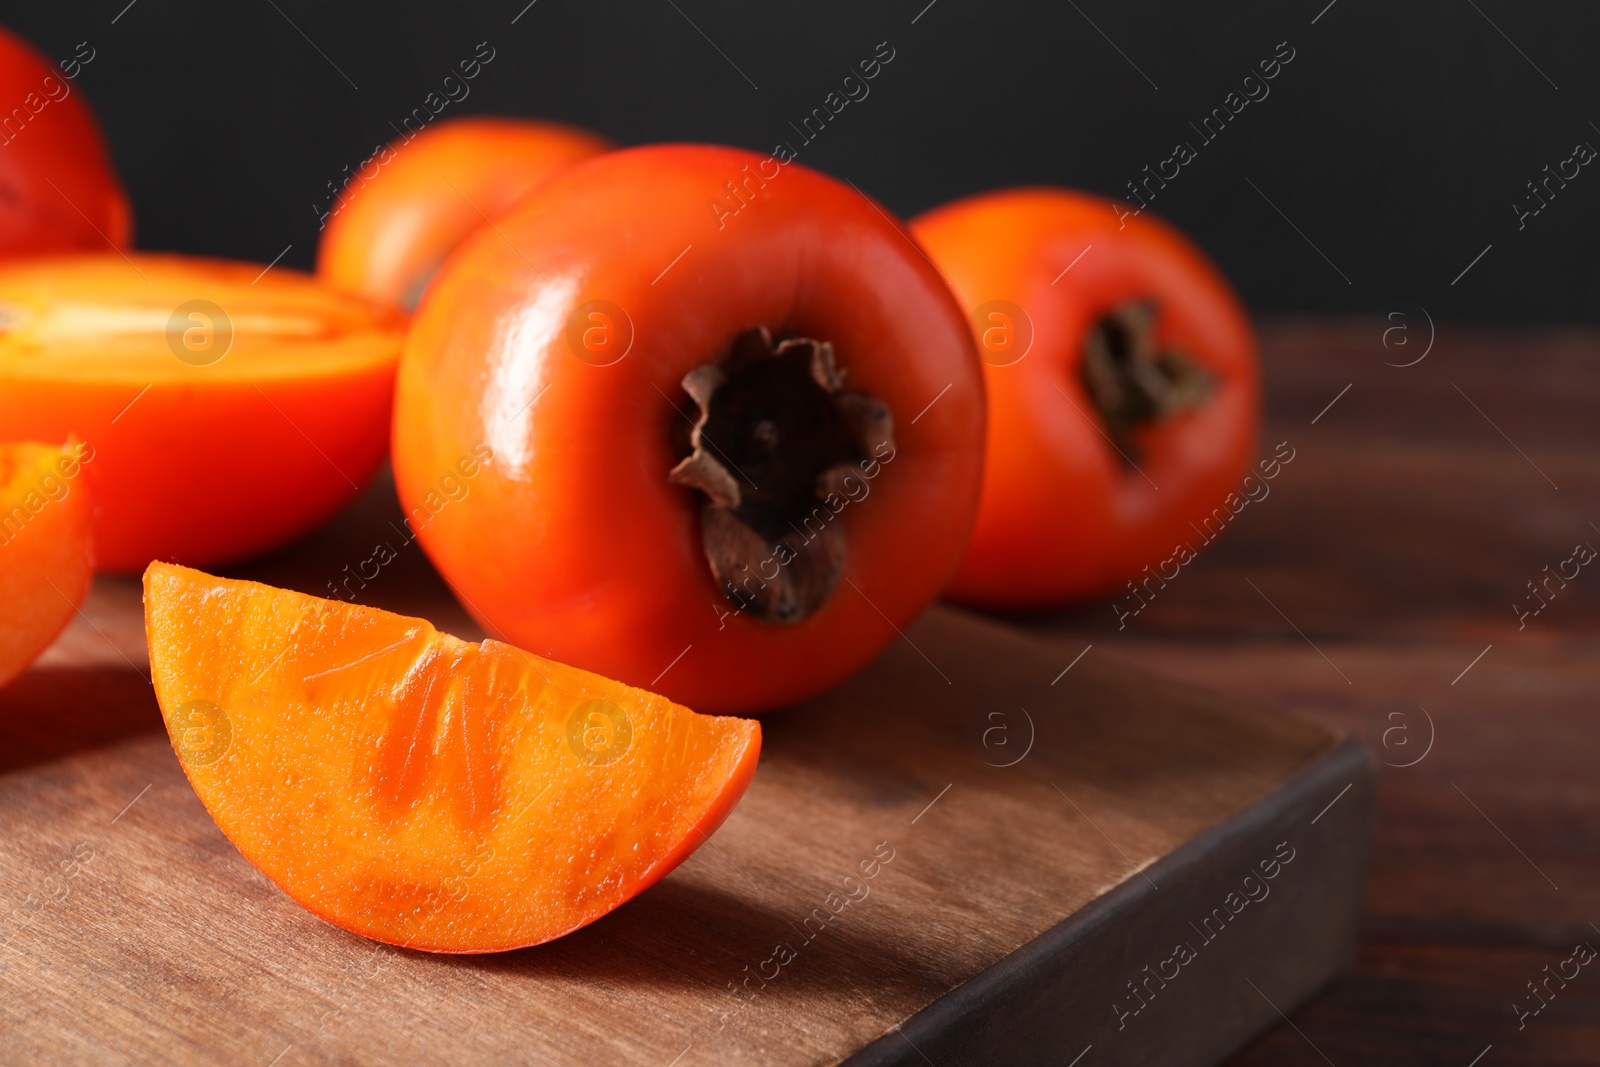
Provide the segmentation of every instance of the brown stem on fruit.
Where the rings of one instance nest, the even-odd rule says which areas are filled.
[[[1139,453],[1134,433],[1147,424],[1163,421],[1206,402],[1216,384],[1212,375],[1188,354],[1174,347],[1157,348],[1155,341],[1156,305],[1149,301],[1131,301],[1118,306],[1098,320],[1086,336],[1080,374],[1098,413],[1125,460]]]
[[[701,511],[702,542],[712,571],[729,600],[764,621],[791,625],[806,619],[826,601],[843,573],[847,552],[846,531],[838,516],[848,498],[845,478],[893,447],[893,421],[888,406],[867,394],[846,390],[829,342],[790,337],[775,344],[765,327],[740,333],[723,358],[693,368],[681,382],[700,412],[680,450],[688,453],[668,474],[671,482],[701,491],[706,499]]]

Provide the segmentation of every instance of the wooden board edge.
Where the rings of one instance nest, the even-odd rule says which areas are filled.
[[[1062,1065],[1153,1064],[1197,1067],[1220,1062],[1309,998],[1352,959],[1362,907],[1375,798],[1375,769],[1363,745],[1348,738],[1278,789],[1121,884],[843,1061],[845,1067],[921,1067],[926,1064]]]

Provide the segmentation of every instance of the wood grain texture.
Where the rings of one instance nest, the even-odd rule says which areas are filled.
[[[1337,740],[1328,729],[1154,678],[1099,654],[1075,657],[993,623],[939,608],[918,622],[866,673],[808,706],[768,718],[762,764],[748,796],[710,843],[655,889],[578,933],[542,947],[487,957],[435,957],[371,943],[312,918],[245,862],[212,824],[174,759],[146,680],[137,588],[132,580],[100,580],[82,618],[30,674],[0,697],[0,839],[7,843],[0,892],[10,905],[0,932],[0,1019],[18,1063],[451,1063],[816,1064],[837,1062],[911,1020],[915,1014],[1080,913],[1114,934],[1072,971],[1071,996],[1112,1026],[1115,970],[1156,950],[1127,926],[1146,915],[1150,871],[1173,869],[1176,885],[1162,901],[1217,904],[1222,878],[1243,876],[1270,832],[1335,794],[1320,777],[1313,797],[1305,773],[1330,764]],[[1264,962],[1256,973],[1290,1006],[1317,985],[1348,942],[1360,862],[1349,852],[1331,894],[1280,898],[1283,930],[1264,923],[1255,937],[1307,947],[1303,966]],[[390,519],[381,489],[299,549],[238,573],[316,592],[369,552]],[[363,601],[426,616],[464,636],[477,636],[413,545],[362,591]],[[1236,982],[1214,1059],[1266,1024],[1275,1014]],[[1346,849],[1365,850],[1365,793],[1353,793],[1323,827]],[[1140,1039],[1159,1049],[1178,1032],[1154,1017]],[[869,888],[864,899],[838,904],[850,874]],[[1188,993],[1165,1000],[1160,1010],[1197,1011]],[[1300,860],[1295,876],[1315,885],[1318,860]],[[1226,872],[1201,861],[1233,847]],[[1233,948],[1209,956],[1224,974]],[[794,958],[774,967],[779,942]]]
[[[1381,346],[1384,321],[1283,321],[1263,328],[1269,446],[1286,439],[1299,451],[1264,503],[1252,506],[1123,632],[1106,602],[1022,623],[1055,645],[1060,666],[1094,643],[1073,674],[1105,655],[1365,738],[1380,762],[1374,847],[1363,932],[1354,966],[1301,1011],[1237,1059],[1240,1065],[1469,1063],[1492,1044],[1480,1065],[1600,1063],[1600,981],[1587,970],[1520,1031],[1510,1005],[1546,965],[1555,965],[1600,922],[1600,847],[1593,827],[1600,804],[1600,595],[1589,569],[1521,631],[1510,606],[1547,564],[1557,563],[1600,522],[1600,425],[1592,413],[1600,379],[1592,329],[1442,329],[1431,355],[1413,368],[1388,367],[1402,356]],[[0,759],[32,771],[146,736],[156,720],[141,680],[94,630],[80,623],[41,666],[0,699]],[[255,575],[316,591],[372,551],[355,536],[328,532],[317,542],[328,561],[311,576],[289,556],[252,568]],[[11,1012],[91,1035],[100,1023],[81,985],[7,1001]],[[1423,761],[1383,742],[1373,723],[1393,701],[1411,701],[1433,716],[1434,746]],[[102,586],[89,616],[140,663],[137,634],[110,605],[127,592]],[[399,610],[428,611],[426,585],[384,577],[372,599]],[[152,778],[129,772],[93,797],[111,816]],[[3,867],[7,894],[42,871],[19,858]],[[293,1038],[287,1027],[277,1049],[260,1036],[238,1055],[269,1060]],[[329,1010],[309,976],[305,1012]],[[1420,744],[1427,726],[1413,715],[1407,737]],[[62,669],[69,649],[90,671]],[[1494,648],[1453,685],[1461,671],[1489,644]],[[459,612],[438,621],[468,633]],[[1312,420],[1349,384],[1352,388],[1313,425]],[[959,794],[952,790],[912,831]],[[117,826],[158,795],[153,788]],[[393,566],[421,566],[413,551]]]
[[[1349,739],[1284,787],[1172,852],[927,1008],[847,1061],[846,1067],[915,1067],[922,1063],[1004,1067],[1044,1067],[1068,1062],[1102,1065],[1201,1067],[1219,1062],[1312,993],[1347,963],[1360,914],[1373,800],[1372,762],[1360,744]]]
[[[1377,814],[1366,915],[1355,965],[1314,1001],[1236,1061],[1244,1065],[1467,1064],[1493,1044],[1478,1066],[1600,1063],[1600,975],[1589,968],[1521,1029],[1511,1005],[1582,939],[1600,948],[1600,838],[1594,829],[1600,806],[1600,576],[1591,565],[1520,631],[1511,605],[1580,541],[1600,542],[1600,421],[1594,416],[1600,378],[1594,329],[1442,326],[1432,352],[1416,367],[1391,367],[1421,353],[1383,348],[1384,319],[1279,321],[1263,330],[1268,445],[1288,439],[1299,452],[1261,504],[1252,504],[1211,547],[1122,632],[1108,603],[1025,622],[1072,653],[1084,646],[1246,700],[1278,707],[1364,738],[1378,760]],[[1407,712],[1406,729],[1382,739],[1394,710]],[[1312,421],[1348,384],[1352,388],[1313,425]]]

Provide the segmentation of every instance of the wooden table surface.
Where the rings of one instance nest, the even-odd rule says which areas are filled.
[[[1060,643],[1065,662],[1092,642],[1085,661],[1122,660],[1368,738],[1380,764],[1377,819],[1366,917],[1355,967],[1236,1060],[1243,1064],[1474,1064],[1600,1063],[1600,972],[1583,969],[1520,1027],[1513,1005],[1536,1006],[1527,987],[1564,964],[1579,941],[1598,946],[1600,751],[1597,580],[1587,567],[1520,629],[1513,606],[1586,541],[1600,547],[1600,478],[1593,465],[1600,427],[1591,410],[1600,372],[1590,355],[1600,338],[1578,330],[1444,330],[1424,361],[1409,367],[1380,343],[1385,322],[1269,323],[1263,330],[1268,416],[1264,452],[1284,440],[1296,451],[1263,500],[1248,506],[1213,545],[1121,630],[1108,602],[1025,622],[1035,633]],[[60,670],[45,662],[8,694],[7,734],[34,766],[97,745],[154,750],[147,688],[140,674],[105,649],[139,647],[138,626],[123,634],[110,619],[138,619],[132,585],[96,591],[110,633],[74,637],[103,656],[103,668]],[[46,711],[75,690],[79,712],[69,726],[27,712],[30,700]],[[105,600],[132,597],[126,612]]]
[[[1599,334],[1576,329],[1444,328],[1424,361],[1404,368],[1423,348],[1385,350],[1381,320],[1269,322],[1262,336],[1267,385],[1267,448],[1288,440],[1297,457],[1206,552],[1121,631],[1107,603],[1028,623],[1071,648],[1111,656],[1364,736],[1380,761],[1377,817],[1366,913],[1356,966],[1304,1009],[1237,1059],[1238,1065],[1467,1064],[1502,1065],[1600,1063],[1600,968],[1550,985],[1542,1011],[1527,986],[1561,968],[1580,941],[1600,949],[1600,574],[1586,566],[1520,627],[1514,604],[1536,608],[1527,585],[1565,568],[1581,542],[1600,548]]]
[[[314,918],[249,865],[215,827],[176,762],[145,679],[138,580],[99,578],[81,617],[0,701],[0,1051],[0,1063],[345,1064],[756,1064],[1054,1063],[1064,1041],[1101,1064],[1214,1063],[1310,995],[1344,959],[1356,932],[1374,776],[1364,753],[1323,726],[1154,677],[1108,656],[1082,656],[973,615],[939,608],[925,613],[865,671],[825,695],[765,720],[761,768],[740,805],[704,848],[640,898],[555,943],[490,956],[438,956],[372,943]],[[313,592],[386,532],[393,486],[380,484],[313,538],[241,570],[257,578]],[[419,552],[409,552],[363,591],[363,600],[419,615],[466,636],[479,636]],[[1187,983],[1153,974],[1140,997],[1133,981],[1153,966],[1195,967]],[[1177,940],[1192,941],[1189,959],[1170,960]]]

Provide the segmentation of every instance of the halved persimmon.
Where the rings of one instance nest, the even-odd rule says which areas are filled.
[[[507,213],[540,184],[568,166],[610,150],[614,146],[601,137],[573,126],[521,118],[469,117],[435,123],[419,133],[409,133],[381,148],[346,183],[328,217],[318,253],[317,273],[326,283],[344,291],[414,308],[429,281],[450,252],[474,231]]]
[[[59,635],[88,593],[93,567],[90,538],[91,507],[81,483],[82,467],[92,456],[81,443],[70,442],[64,447],[28,442],[0,443],[0,687],[15,678]]]
[[[440,633],[424,620],[156,563],[145,574],[146,625],[155,690],[175,748],[192,784],[221,829],[249,860],[307,909],[338,926],[380,941],[437,952],[495,952],[549,941],[603,916],[674,869],[717,828],[742,796],[757,765],[761,728],[751,720],[698,715],[661,697],[492,641],[474,644]]]
[[[335,513],[379,466],[386,452],[394,371],[406,324],[401,313],[323,288],[310,277],[279,267],[176,256],[106,254],[53,257],[0,264],[0,438],[61,440],[73,434],[93,447],[97,459],[84,470],[95,507],[94,539],[100,567],[137,573],[153,558],[205,564],[236,560],[284,543]]]

